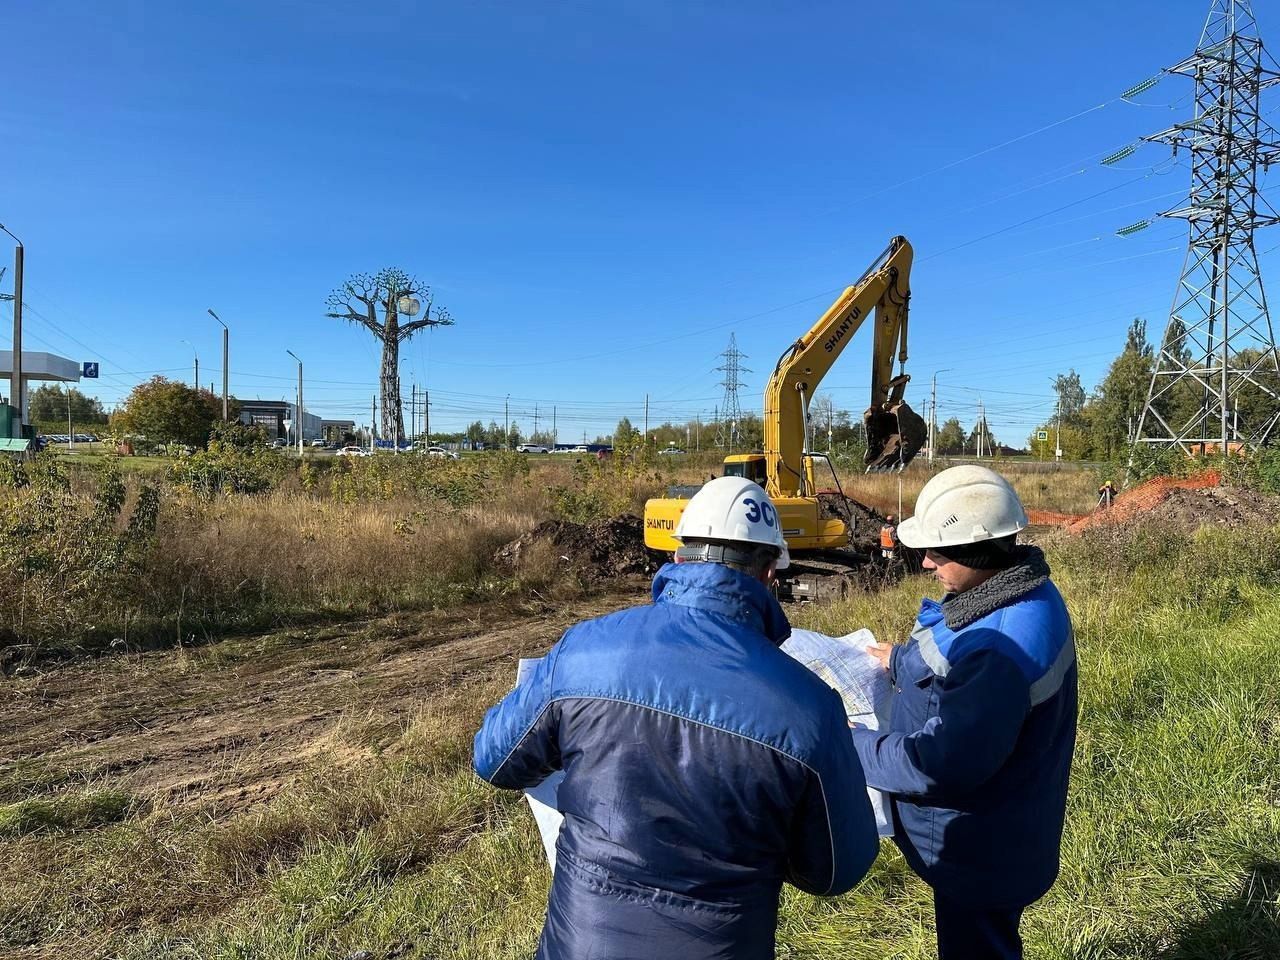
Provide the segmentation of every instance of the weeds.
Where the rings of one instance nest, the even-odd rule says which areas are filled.
[[[468,771],[470,739],[482,712],[510,684],[506,663],[491,679],[447,692],[432,710],[396,728],[380,721],[341,723],[307,775],[266,806],[222,821],[160,809],[96,829],[11,835],[0,843],[0,948],[143,958],[345,958],[364,950],[376,957],[512,960],[531,955],[550,879],[524,802],[476,783]],[[1274,625],[1280,617],[1280,539],[1272,529],[1212,531],[1136,530],[1099,531],[1046,544],[1054,575],[1073,611],[1081,666],[1081,716],[1060,879],[1047,898],[1029,910],[1023,928],[1030,958],[1186,960],[1193,957],[1268,957],[1280,954],[1280,668],[1274,656]],[[934,955],[930,893],[887,843],[869,878],[850,895],[823,901],[789,890],[783,900],[778,956],[786,958],[926,958]],[[838,634],[869,625],[881,639],[902,639],[923,593],[937,593],[931,580],[917,576],[884,592],[797,612],[796,623]]]

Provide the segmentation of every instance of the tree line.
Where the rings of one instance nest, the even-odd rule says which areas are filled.
[[[1158,351],[1148,339],[1146,320],[1136,317],[1128,327],[1123,348],[1091,393],[1085,389],[1075,369],[1054,377],[1053,384],[1061,414],[1047,419],[1028,439],[1029,449],[1053,455],[1054,435],[1059,434],[1064,458],[1075,460],[1109,460],[1124,457],[1135,436],[1151,384]],[[1178,427],[1191,421],[1204,406],[1206,385],[1189,376],[1161,393],[1152,406],[1168,424]],[[1238,406],[1233,412],[1238,436],[1250,436],[1274,414],[1274,401],[1265,390],[1246,383],[1237,392]],[[1204,358],[1193,357],[1186,328],[1176,317],[1166,330],[1160,348],[1171,364],[1195,368]],[[1231,365],[1252,366],[1261,358],[1261,350],[1243,350],[1234,355]],[[1267,388],[1280,394],[1280,377],[1262,367],[1254,376]],[[1040,430],[1048,435],[1046,442],[1037,440]],[[1212,436],[1218,431],[1209,423],[1207,435]]]

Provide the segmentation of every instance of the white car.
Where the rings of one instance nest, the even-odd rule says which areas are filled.
[[[440,446],[430,446],[425,450],[426,455],[432,457],[438,457],[456,460],[460,460],[460,454],[455,451],[452,451]]]
[[[337,451],[337,456],[369,456],[370,452],[366,449],[355,445],[348,445]]]
[[[549,452],[547,446],[536,444],[521,444],[516,447],[517,452],[527,454],[532,453],[545,454]]]

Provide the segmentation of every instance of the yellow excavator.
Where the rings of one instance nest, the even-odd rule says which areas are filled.
[[[780,598],[796,600],[816,599],[844,595],[856,569],[863,567],[876,551],[851,549],[853,527],[880,525],[869,509],[845,497],[829,455],[808,450],[808,407],[822,379],[873,311],[875,316],[870,405],[863,417],[867,441],[866,462],[868,471],[903,469],[923,446],[928,435],[924,421],[902,399],[909,377],[901,370],[907,359],[907,327],[912,249],[905,237],[895,236],[858,281],[848,287],[805,335],[790,345],[781,356],[764,392],[763,451],[729,456],[724,460],[724,475],[748,477],[765,488],[775,502],[793,562],[777,585]],[[672,553],[679,545],[673,534],[693,488],[674,488],[671,496],[646,502],[644,522],[646,547]],[[821,491],[815,473],[816,462],[826,461],[835,490]],[[895,349],[900,373],[892,375]]]

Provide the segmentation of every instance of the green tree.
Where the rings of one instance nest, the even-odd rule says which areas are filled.
[[[142,437],[153,443],[176,442],[203,447],[209,439],[213,426],[221,418],[221,399],[209,391],[194,389],[181,382],[156,376],[134,388],[112,423],[122,431]]]
[[[958,418],[952,417],[943,423],[937,433],[936,442],[939,453],[946,454],[961,453],[966,441],[966,433]]]
[[[1106,375],[1099,384],[1089,405],[1093,455],[1108,460],[1119,456],[1126,447],[1146,399],[1151,379],[1153,363],[1153,349],[1146,337],[1146,321],[1137,317],[1130,325],[1123,350],[1112,363]]]
[[[1233,411],[1233,420],[1236,424],[1237,436],[1246,440],[1258,434],[1276,414],[1280,408],[1277,398],[1280,394],[1280,373],[1277,373],[1275,357],[1267,351],[1250,348],[1238,352],[1232,362],[1232,368],[1252,370],[1251,378],[1239,384],[1236,394],[1236,407]],[[1211,424],[1210,435],[1214,432]]]
[[[1079,375],[1075,370],[1071,369],[1067,374],[1061,374],[1055,377],[1053,384],[1054,391],[1058,398],[1060,417],[1064,423],[1070,422],[1075,423],[1080,419],[1086,402],[1087,396]]]
[[[615,444],[619,438],[628,439],[639,432],[633,426],[629,418],[624,416],[619,421],[614,431]]]
[[[99,425],[107,423],[108,418],[99,400],[86,395],[76,388],[59,384],[44,383],[29,394],[28,417],[49,432],[58,432],[57,428],[66,429],[68,421],[68,408],[73,426]]]
[[[482,421],[477,420],[469,425],[466,429],[465,434],[466,439],[473,444],[483,443],[486,439],[486,431]]]

